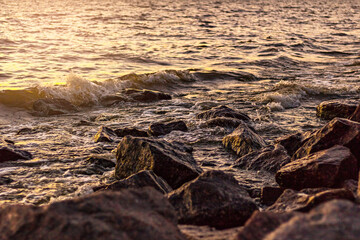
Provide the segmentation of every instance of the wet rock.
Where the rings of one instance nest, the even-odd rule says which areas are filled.
[[[179,187],[183,184],[197,177],[202,171],[193,157],[190,149],[183,144],[175,143],[170,143],[166,141],[149,138],[134,137],[130,136],[125,136],[119,144],[117,148],[117,152],[116,156],[117,162],[115,170],[115,176],[119,179],[125,178],[142,170],[151,170],[156,174],[164,179],[171,187],[175,189]]]
[[[278,144],[273,147],[269,147],[258,151],[254,151],[247,154],[236,160],[233,166],[236,167],[249,170],[262,170],[275,173],[283,166],[290,162],[290,157],[287,153],[285,148]]]
[[[168,184],[165,180],[158,176],[152,171],[146,170],[144,170],[132,175],[125,179],[117,181],[111,184],[104,186],[101,187],[102,190],[108,190],[117,191],[122,189],[133,188],[152,187],[158,191],[164,194],[171,192],[173,190]]]
[[[33,104],[32,109],[33,109],[36,115],[44,116],[48,116],[65,114],[74,112],[78,111],[77,107],[68,101],[64,99],[58,98],[51,99],[47,98],[43,99],[36,100]]]
[[[199,119],[209,119],[213,118],[222,117],[233,118],[245,121],[250,121],[250,118],[245,114],[234,110],[226,106],[222,105],[220,106],[218,106],[211,109],[198,114],[197,115],[196,117]]]
[[[220,117],[215,117],[217,118],[212,118],[206,121],[202,126],[207,127],[215,127],[217,126],[229,128],[235,128],[239,125],[241,124],[242,120],[240,120],[236,118]]]
[[[256,151],[264,147],[266,147],[266,144],[262,137],[260,136],[247,126],[247,124],[243,122],[230,134],[224,137],[222,141],[223,144],[225,148],[235,151],[237,155],[242,156],[251,152]]]
[[[306,188],[333,187],[339,186],[347,179],[357,179],[358,175],[357,160],[347,147],[336,145],[334,147],[321,151],[315,153],[300,159],[298,159],[282,167],[276,174],[276,180],[281,187],[299,190]]]
[[[246,221],[257,208],[256,204],[252,200],[244,189],[240,187],[234,177],[221,171],[209,171],[202,174],[197,178],[192,181],[185,184],[178,189],[168,194],[168,198],[170,202],[175,208],[178,214],[179,223],[197,225],[206,225],[220,229],[235,227],[240,226]]]
[[[0,176],[0,185],[7,185],[13,182],[14,180],[8,177]]]
[[[360,144],[360,123],[345,119],[339,118],[335,118],[320,129],[314,132],[295,153],[291,159],[296,159],[304,157],[312,153],[329,148],[335,145],[342,145],[348,147],[358,160],[360,161],[360,148],[358,147]]]
[[[168,94],[162,92],[151,90],[144,89],[140,90],[140,89],[129,88],[124,90],[121,93],[127,96],[136,101],[143,102],[149,102],[163,100],[169,100],[173,98]]]
[[[94,164],[98,166],[100,166],[106,168],[111,168],[115,167],[115,163],[111,160],[100,156],[91,156],[86,159],[86,161],[90,164]]]
[[[113,138],[116,136],[115,132],[111,129],[107,127],[103,126],[101,126],[99,130],[95,136],[94,137],[94,141],[97,142],[113,142]]]
[[[184,121],[172,121],[174,122],[164,123],[152,123],[149,127],[149,133],[154,136],[166,135],[167,134],[173,131],[188,131],[188,129]]]
[[[116,105],[123,102],[130,101],[128,99],[122,96],[118,95],[109,95],[102,97],[100,100],[100,104],[107,107]]]
[[[337,199],[346,199],[352,201],[355,199],[353,194],[350,190],[342,188],[338,189],[325,189],[322,188],[318,189],[304,189],[299,192],[290,189],[286,189],[283,193],[277,200],[274,204],[266,209],[267,211],[280,212],[299,211],[306,212],[322,203],[332,200]]]
[[[353,121],[360,122],[360,104],[359,104],[354,112],[349,118],[349,119]]]
[[[327,120],[330,120],[336,117],[345,118],[347,118],[351,116],[354,112],[356,108],[356,104],[346,103],[338,101],[332,101],[326,101],[319,104],[316,109],[316,114],[319,118]]]
[[[307,214],[303,214],[295,216],[285,223],[284,223],[274,231],[262,239],[270,240],[309,239],[344,240],[355,240],[359,239],[360,233],[360,206],[349,201],[343,200],[332,200],[313,209]]]
[[[264,186],[266,187],[261,188],[261,192],[260,201],[261,203],[267,205],[271,205],[276,202],[277,199],[281,196],[284,191],[284,189],[279,187],[268,186]]]
[[[299,132],[292,134],[287,135],[283,137],[277,138],[274,143],[278,143],[282,145],[286,150],[289,156],[293,156],[294,153],[302,146],[304,142],[308,140],[311,135],[314,131],[310,131],[306,132]]]
[[[137,137],[148,137],[148,133],[146,131],[135,129],[137,128],[122,128],[118,129],[115,129],[114,132],[118,137],[123,137],[129,135]]]
[[[185,240],[185,238],[176,226],[177,222],[175,212],[169,202],[158,192],[150,188],[138,190],[125,190],[118,192],[100,192],[81,198],[52,203],[50,205],[39,207],[27,205],[11,205],[0,208],[0,219],[7,219],[0,222],[1,239],[34,240],[41,240],[50,239],[54,240],[61,239],[77,240],[84,239],[107,239],[111,240],[120,239],[152,239]]]
[[[0,140],[0,163],[2,162],[20,160],[18,159],[23,159],[28,160],[32,158],[32,154],[27,151],[21,150],[17,148],[14,144],[9,143],[4,140]]]
[[[293,212],[282,213],[268,212],[262,212],[256,211],[246,223],[244,226],[232,240],[265,240],[266,236],[283,224],[287,222],[296,216],[302,215],[301,213]]]
[[[352,192],[354,196],[357,196],[358,182],[357,180],[352,179],[348,179],[346,180],[345,180],[341,186],[341,188],[344,188]],[[360,175],[360,172],[359,173]]]

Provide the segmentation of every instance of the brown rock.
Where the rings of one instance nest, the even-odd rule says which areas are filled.
[[[115,132],[111,129],[107,127],[103,126],[101,126],[99,130],[95,136],[94,137],[94,141],[97,142],[113,142],[113,137],[117,136],[116,135]]]
[[[176,226],[177,222],[175,212],[172,207],[160,193],[150,188],[139,190],[124,190],[120,192],[102,192],[94,194],[81,198],[53,203],[49,205],[40,207],[25,205],[14,205],[4,206],[0,208],[0,225],[1,239],[6,240],[46,240],[50,239],[55,240],[106,239],[113,240],[122,239],[127,240],[134,239],[151,239],[158,240],[162,239],[175,240],[185,240],[185,238]]]
[[[207,226],[185,225],[178,225],[178,226],[180,230],[185,236],[187,240],[226,240],[233,239],[242,227],[233,228],[227,229],[220,229],[222,230],[217,229]]]
[[[244,189],[240,187],[234,177],[221,171],[209,171],[202,174],[197,178],[192,181],[185,184],[178,189],[168,194],[168,198],[170,202],[175,208],[178,214],[179,222],[183,224],[202,225],[206,225],[221,229],[241,226],[251,215],[257,208],[256,204],[255,204]]]
[[[156,136],[165,135],[173,131],[188,131],[188,129],[184,121],[172,121],[174,122],[164,123],[152,123],[149,127],[149,131],[151,135]]]
[[[332,200],[313,209],[307,214],[298,215],[292,218],[288,221],[284,223],[274,231],[262,239],[268,240],[287,240],[292,239],[311,240],[315,239],[338,240],[358,240],[360,235],[360,206],[345,200]]]
[[[228,135],[223,138],[222,142],[225,148],[235,151],[237,155],[242,156],[251,152],[254,151],[258,150],[266,146],[266,144],[264,140],[257,134],[251,129],[248,127],[246,123],[241,123],[232,133]]]
[[[302,146],[305,141],[307,141],[313,132],[314,131],[309,131],[307,132],[299,132],[292,134],[287,135],[283,137],[281,137],[275,140],[275,143],[278,143],[282,145],[286,150],[289,156],[293,156],[294,153]]]
[[[115,129],[114,132],[118,137],[123,137],[129,135],[137,137],[148,137],[148,133],[146,131],[135,129],[137,128],[122,128],[118,129]]]
[[[335,118],[327,124],[322,128],[313,133],[308,139],[296,152],[291,159],[297,159],[303,157],[321,150],[327,149],[336,145],[342,145],[348,147],[358,160],[360,159],[360,148],[358,147],[360,144],[360,123],[345,119]]]
[[[239,124],[243,123],[241,122],[243,121],[236,118],[222,117],[215,117],[217,118],[212,118],[208,120],[203,124],[201,125],[204,127],[215,127],[217,126],[229,128],[236,128]]]
[[[330,120],[336,117],[345,118],[347,118],[351,116],[354,112],[356,108],[356,104],[346,103],[338,101],[330,100],[332,101],[326,101],[319,104],[316,109],[316,115],[320,118],[328,120]]]
[[[116,156],[117,162],[115,170],[115,176],[119,179],[125,178],[142,170],[152,170],[157,175],[163,178],[171,187],[175,189],[179,187],[183,184],[197,177],[202,171],[200,167],[199,168],[191,153],[191,149],[182,144],[176,143],[170,143],[166,141],[149,138],[144,138],[128,136],[125,136],[119,144],[117,148],[117,152]]]
[[[130,101],[128,99],[122,96],[116,95],[109,95],[102,97],[100,100],[100,104],[107,107],[116,105],[123,102]]]
[[[287,153],[285,148],[278,144],[273,147],[266,148],[258,151],[251,152],[243,156],[235,161],[234,166],[240,168],[250,170],[262,170],[275,173],[283,166],[290,162],[290,157]]]
[[[144,170],[139,172],[128,177],[128,178],[117,181],[108,185],[102,186],[101,187],[96,189],[97,190],[107,190],[118,191],[124,189],[131,188],[135,188],[152,187],[163,194],[171,192],[173,190],[168,184],[165,180],[158,176],[152,171],[146,170]]]
[[[300,192],[289,189],[286,189],[283,193],[277,200],[274,204],[266,209],[268,211],[280,212],[299,211],[306,212],[324,202],[336,199],[345,199],[353,201],[355,199],[353,193],[347,189],[342,188],[338,189],[326,189],[320,188],[322,189],[304,189]]]
[[[127,96],[136,101],[143,102],[150,102],[162,100],[170,100],[171,98],[172,97],[168,94],[161,92],[152,90],[144,89],[140,89],[128,88],[124,90],[121,93]]]
[[[233,118],[245,121],[250,121],[250,118],[245,114],[234,110],[226,106],[222,105],[223,106],[218,106],[211,109],[198,114],[196,117],[199,119],[208,119],[220,117]]]
[[[18,159],[23,159],[28,160],[32,158],[32,154],[26,151],[22,150],[21,150],[18,148],[13,144],[8,142],[8,141],[0,139],[0,163],[2,162],[20,160]]]
[[[232,240],[265,240],[266,236],[273,231],[278,228],[282,224],[287,222],[294,217],[303,214],[295,212],[278,213],[272,212],[262,212],[256,211],[246,223],[242,229],[239,232]]]
[[[265,186],[266,187],[261,188],[261,192],[260,201],[262,204],[269,205],[273,204],[282,194],[284,191],[284,189],[279,187]]]
[[[276,174],[276,180],[279,185],[284,188],[291,188],[296,190],[300,190],[306,188],[333,187],[339,186],[347,179],[356,179],[358,175],[357,161],[349,149],[343,146],[337,145],[331,148],[321,151],[315,153],[300,159],[298,159],[282,167]]]

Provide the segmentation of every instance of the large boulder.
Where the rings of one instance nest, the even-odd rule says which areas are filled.
[[[152,90],[144,89],[126,88],[128,89],[124,89],[121,93],[131,98],[132,100],[142,102],[150,102],[162,100],[170,100],[172,97],[168,94],[161,92]]]
[[[245,121],[250,121],[250,118],[245,114],[234,110],[226,106],[222,105],[220,106],[214,107],[209,110],[197,114],[196,118],[201,119],[205,119],[205,120],[214,118],[221,117],[233,118]]]
[[[246,190],[240,187],[234,177],[221,171],[214,171],[216,170],[203,173],[197,178],[192,181],[185,184],[178,189],[168,194],[168,198],[170,202],[175,208],[178,214],[179,223],[195,225],[206,225],[221,229],[241,226],[251,215],[258,208],[249,196]]]
[[[337,101],[331,100],[333,101],[328,101],[322,102],[317,106],[316,110],[316,114],[319,118],[323,119],[330,120],[336,117],[345,118],[347,118],[351,116],[354,112],[356,108],[356,104],[340,102],[341,101]]]
[[[44,99],[39,99],[34,102],[32,107],[36,115],[44,116],[48,116],[57,115],[75,112],[78,111],[77,107],[75,106],[70,102],[64,99],[58,98],[46,98]]]
[[[124,190],[120,192],[103,192],[97,193],[81,198],[52,203],[52,204],[40,207],[25,205],[14,205],[4,206],[0,208],[0,225],[1,239],[8,240],[14,239],[21,240],[61,240],[104,239],[115,240],[122,239],[127,240],[136,239],[152,239],[156,240],[165,239],[171,240],[175,239],[182,240],[186,240],[177,227],[176,213],[168,201],[164,198],[162,194],[150,188],[138,190]]]
[[[356,122],[346,119],[339,118],[335,118],[320,129],[314,132],[295,153],[291,159],[296,159],[304,157],[312,153],[322,150],[327,149],[335,145],[342,145],[348,147],[358,160],[360,161],[360,123]]]
[[[286,189],[283,193],[277,200],[275,203],[266,209],[267,211],[280,212],[299,211],[306,212],[324,202],[336,199],[345,199],[353,201],[355,199],[353,194],[350,190],[342,188],[334,189],[313,188],[311,189],[304,189],[299,192],[290,189]]]
[[[302,215],[301,213],[293,212],[288,212],[282,213],[263,211],[265,212],[256,211],[249,219],[244,226],[232,240],[265,240],[266,236],[283,224],[287,222],[291,219],[296,216]]]
[[[170,143],[166,141],[149,138],[134,137],[130,136],[125,136],[119,144],[117,148],[116,158],[117,162],[115,170],[115,177],[122,179],[127,177],[142,170],[151,170],[156,174],[164,179],[171,187],[175,189],[179,187],[183,184],[197,177],[202,171],[196,162],[192,155],[192,149],[180,143]]]
[[[306,188],[333,187],[339,186],[347,179],[357,179],[358,173],[357,160],[348,148],[340,145],[335,145],[334,147],[321,151],[315,153],[300,159],[298,159],[282,167],[276,174],[276,180],[281,187],[299,190]]]
[[[278,144],[273,147],[269,147],[258,151],[251,152],[243,156],[236,160],[233,166],[236,167],[248,170],[262,170],[275,173],[283,166],[290,162],[290,157],[285,149],[280,145]]]
[[[2,162],[20,160],[18,159],[23,159],[28,160],[32,158],[32,154],[24,150],[21,150],[12,143],[6,142],[8,141],[2,140],[0,138],[0,163]]]
[[[360,206],[349,201],[343,200],[332,200],[313,209],[307,214],[297,215],[281,225],[274,231],[262,239],[271,240],[287,240],[291,239],[306,240],[320,239],[333,240],[358,240],[360,235]]]
[[[243,122],[230,134],[224,137],[222,141],[223,144],[225,148],[235,151],[237,155],[242,156],[251,152],[259,150],[262,148],[266,147],[266,144],[262,137],[260,136],[251,129],[247,124]]]
[[[152,136],[156,136],[165,135],[173,131],[188,131],[188,129],[184,121],[171,121],[173,122],[165,123],[152,123],[149,127],[149,132]]]
[[[116,191],[129,188],[135,188],[152,187],[160,192],[164,194],[167,193],[171,192],[173,190],[168,184],[165,180],[158,176],[152,171],[147,170],[143,170],[130,176],[129,177],[104,186],[97,187],[96,190],[109,190]]]

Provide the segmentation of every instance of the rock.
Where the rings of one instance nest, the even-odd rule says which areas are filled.
[[[99,102],[101,103],[100,104],[107,107],[116,105],[123,102],[130,101],[128,99],[122,96],[116,95],[109,95],[102,97]]]
[[[330,120],[336,117],[345,118],[347,118],[351,116],[354,112],[356,108],[356,104],[347,103],[331,100],[333,101],[326,101],[319,104],[316,109],[316,114],[319,118],[327,120]]]
[[[358,160],[360,161],[360,148],[358,147],[360,144],[360,123],[345,119],[339,118],[335,118],[320,129],[314,132],[295,153],[292,158],[293,160],[304,157],[312,153],[332,147],[335,145],[342,145],[348,147]]]
[[[283,224],[287,222],[296,216],[302,215],[301,213],[293,212],[280,213],[270,212],[262,212],[256,211],[246,223],[244,226],[232,240],[265,240],[266,236],[273,231]]]
[[[173,190],[168,184],[165,180],[158,176],[152,171],[147,170],[143,170],[128,177],[128,178],[117,181],[108,185],[102,187],[103,190],[108,190],[117,191],[122,189],[133,188],[152,187],[158,191],[164,194],[171,192]]]
[[[185,240],[185,238],[181,233],[177,227],[176,214],[169,202],[158,192],[150,188],[138,190],[125,190],[118,192],[99,192],[85,197],[62,201],[39,207],[28,205],[11,205],[0,207],[0,219],[5,220],[0,222],[1,239],[34,240],[45,240],[49,239],[56,240],[106,239],[111,240],[124,239],[128,240],[132,239],[175,240]]]
[[[123,137],[129,135],[137,137],[148,137],[148,133],[145,131],[139,130],[135,128],[122,128],[118,129],[115,129],[114,132],[118,137]]]
[[[357,196],[358,182],[357,180],[352,179],[348,179],[346,180],[345,180],[341,186],[341,188],[344,188],[352,192],[354,196]]]
[[[358,175],[357,160],[347,147],[336,145],[334,147],[321,151],[315,153],[300,159],[298,159],[282,167],[276,174],[276,181],[281,187],[299,190],[306,188],[333,187],[339,186],[347,179],[357,179]]]
[[[338,240],[338,239],[345,240],[355,240],[359,239],[360,233],[360,206],[345,200],[332,200],[313,209],[307,214],[303,214],[295,216],[288,221],[284,223],[274,231],[262,239],[269,240],[287,240],[292,239],[311,240],[315,239]]]
[[[302,146],[304,142],[308,140],[311,135],[314,131],[309,131],[305,132],[299,132],[292,134],[287,135],[283,137],[277,138],[274,143],[278,143],[282,145],[286,150],[289,156],[293,156],[294,153]]]
[[[124,90],[121,93],[129,97],[135,101],[144,102],[149,102],[163,100],[169,100],[173,98],[168,94],[162,92],[151,90],[145,89],[139,90],[141,89],[128,88]]]
[[[217,118],[212,118],[206,121],[202,126],[207,127],[215,127],[217,126],[229,128],[235,128],[239,125],[241,124],[242,120],[236,119],[238,118],[220,117],[215,117]]]
[[[197,114],[196,118],[201,119],[205,119],[205,120],[213,118],[222,117],[233,118],[245,121],[250,121],[250,118],[245,114],[234,110],[226,106],[222,105],[220,106],[218,106],[211,109],[198,114]]]
[[[17,148],[14,144],[9,143],[4,140],[0,140],[0,163],[2,162],[20,160],[18,159],[23,159],[28,160],[32,158],[32,154],[27,151],[21,150]]]
[[[184,121],[175,121],[164,124],[165,123],[152,123],[149,127],[149,131],[151,135],[156,136],[165,135],[171,132],[176,130],[179,131],[188,131],[188,129]]]
[[[299,192],[290,189],[286,189],[273,205],[267,208],[266,211],[280,212],[299,211],[306,212],[324,202],[336,199],[345,199],[353,201],[355,199],[353,194],[350,190],[342,188],[338,189],[322,189],[324,188],[316,189],[304,189]]]
[[[261,137],[248,127],[246,123],[243,122],[230,134],[224,137],[222,141],[223,144],[225,148],[235,151],[237,155],[242,156],[251,152],[256,151],[266,146],[266,145],[265,141]]]
[[[197,177],[202,171],[200,167],[199,168],[191,153],[191,149],[182,144],[176,143],[170,143],[166,141],[149,138],[134,137],[130,136],[125,136],[119,144],[117,148],[116,158],[117,162],[115,170],[115,176],[119,179],[125,178],[142,170],[152,170],[157,175],[163,178],[171,187],[175,189],[179,187],[183,184]]]
[[[349,119],[353,121],[360,122],[360,104],[359,104],[354,112],[349,118]]]
[[[266,186],[262,188],[261,189],[260,203],[267,205],[271,205],[276,202],[276,201],[281,195],[284,191],[284,189],[279,187]]]
[[[197,178],[192,181],[185,184],[178,189],[168,194],[168,198],[170,202],[175,208],[178,214],[179,223],[195,225],[206,225],[220,229],[222,229],[240,226],[245,223],[245,222],[257,208],[256,204],[252,200],[244,189],[240,187],[234,177],[221,171],[214,170],[203,173]]]
[[[261,170],[275,173],[283,166],[290,162],[290,157],[287,153],[285,148],[278,144],[274,147],[270,147],[260,150],[251,152],[247,154],[236,160],[233,166],[236,167],[248,170]]]
[[[113,142],[113,137],[117,136],[116,135],[115,132],[111,129],[107,127],[103,126],[101,126],[99,130],[95,136],[94,137],[94,141],[97,142]]]
[[[94,165],[100,166],[106,168],[111,168],[115,167],[115,163],[111,160],[103,157],[95,156],[91,156],[87,158],[86,161],[91,164],[96,164]]]
[[[77,107],[76,107],[70,102],[64,99],[58,98],[49,99],[51,98],[46,98],[44,99],[39,99],[34,102],[32,107],[36,115],[44,116],[48,116],[57,115],[75,112],[78,111]]]

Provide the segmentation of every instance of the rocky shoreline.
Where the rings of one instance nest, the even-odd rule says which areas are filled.
[[[233,128],[232,132],[223,136],[222,144],[225,149],[237,155],[237,160],[221,169],[208,170],[199,165],[194,158],[192,147],[178,141],[167,141],[161,137],[174,131],[190,131],[185,121],[153,122],[147,131],[134,128],[113,129],[103,125],[94,137],[95,142],[118,142],[116,149],[116,164],[97,155],[87,160],[101,168],[115,168],[112,183],[93,185],[93,193],[77,198],[52,203],[41,206],[21,205],[1,205],[0,210],[0,239],[188,239],[228,239],[232,240],[255,239],[357,239],[360,234],[359,176],[360,156],[360,105],[351,103],[325,102],[317,107],[317,116],[330,121],[321,128],[308,132],[300,132],[278,138],[273,144],[269,144],[256,132],[252,119],[243,112],[224,106],[215,106],[196,115],[196,119],[201,119],[205,128],[219,126]],[[38,100],[33,108],[41,115],[55,115],[76,111],[61,100]],[[32,153],[19,149],[11,140],[3,139],[0,145],[0,162],[15,161],[19,159],[31,159]],[[124,91],[135,102],[170,100],[170,95],[156,91],[128,89]],[[273,184],[243,182],[233,174],[244,170],[250,170],[269,175]],[[128,101],[119,96],[104,97],[104,106]],[[6,184],[9,180],[1,176],[1,185]]]

